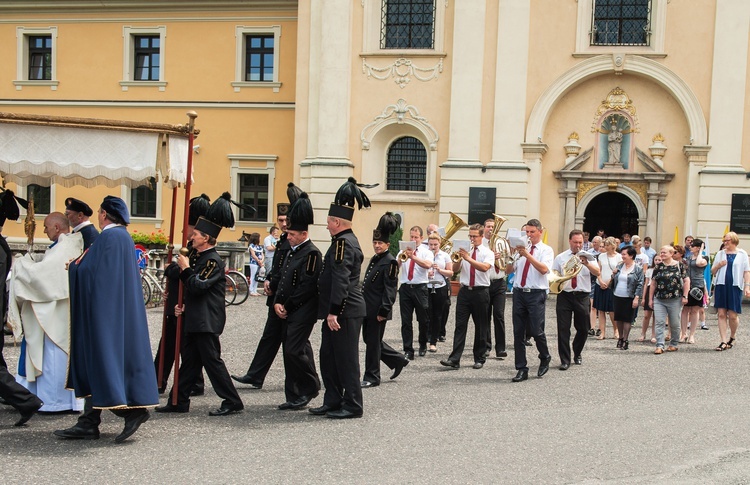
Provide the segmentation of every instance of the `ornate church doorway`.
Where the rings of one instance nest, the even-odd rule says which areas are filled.
[[[597,196],[590,201],[585,209],[583,230],[589,232],[592,238],[596,235],[598,230],[603,229],[607,236],[620,237],[624,232],[632,235],[638,233],[638,211],[635,205],[627,196],[617,192],[606,192]]]

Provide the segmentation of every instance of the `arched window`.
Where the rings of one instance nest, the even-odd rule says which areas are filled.
[[[414,191],[425,192],[426,186],[427,151],[422,143],[414,137],[407,136],[398,139],[388,148],[387,161],[387,190],[402,191]]]

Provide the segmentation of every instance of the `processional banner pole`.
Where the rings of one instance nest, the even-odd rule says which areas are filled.
[[[157,381],[160,387],[164,378],[163,372],[164,358],[164,354],[166,342],[165,338],[166,332],[168,310],[168,293],[169,283],[165,280],[163,311],[162,332],[160,341],[158,370]],[[171,262],[173,257],[174,243],[174,236],[176,215],[177,193],[178,187],[174,186],[172,194],[172,200],[169,236],[167,250],[167,267]]]

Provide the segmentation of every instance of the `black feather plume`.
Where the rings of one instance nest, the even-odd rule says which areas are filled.
[[[287,214],[287,228],[291,230],[307,230],[309,225],[314,223],[314,212],[311,202],[307,193],[301,192],[298,198],[291,206]]]
[[[337,192],[334,200],[334,204],[338,205],[354,207],[355,203],[357,204],[359,209],[372,207],[369,199],[364,192],[360,190],[356,180],[352,177],[349,177],[346,183],[341,186]]]
[[[233,227],[235,222],[233,213],[231,207],[231,195],[229,192],[225,192],[212,203],[207,212],[205,217],[210,221],[223,227]]]
[[[386,212],[380,219],[377,228],[381,233],[390,235],[396,232],[400,224],[392,212]]]
[[[287,195],[290,204],[294,204],[295,201],[299,198],[303,191],[292,182],[288,182]]]
[[[201,194],[200,196],[192,198],[189,204],[188,224],[194,227],[199,217],[206,215],[210,206],[210,198],[205,194]]]
[[[28,203],[25,199],[15,196],[13,190],[5,189],[0,198],[3,216],[10,220],[18,220],[20,216],[19,203],[24,209],[28,209]]]

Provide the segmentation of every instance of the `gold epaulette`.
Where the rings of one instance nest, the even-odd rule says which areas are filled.
[[[346,241],[343,239],[337,239],[335,243],[335,247],[334,260],[337,263],[342,263],[344,260],[345,251],[346,247]]]
[[[306,265],[306,275],[312,275],[315,273],[318,262],[318,254],[315,252],[313,252],[308,255]]]
[[[389,268],[388,277],[393,280],[398,278],[399,269],[399,265],[398,261],[394,259],[390,263]]]
[[[209,260],[206,264],[205,268],[201,271],[199,277],[204,280],[209,279],[218,267],[217,263],[213,260]]]

